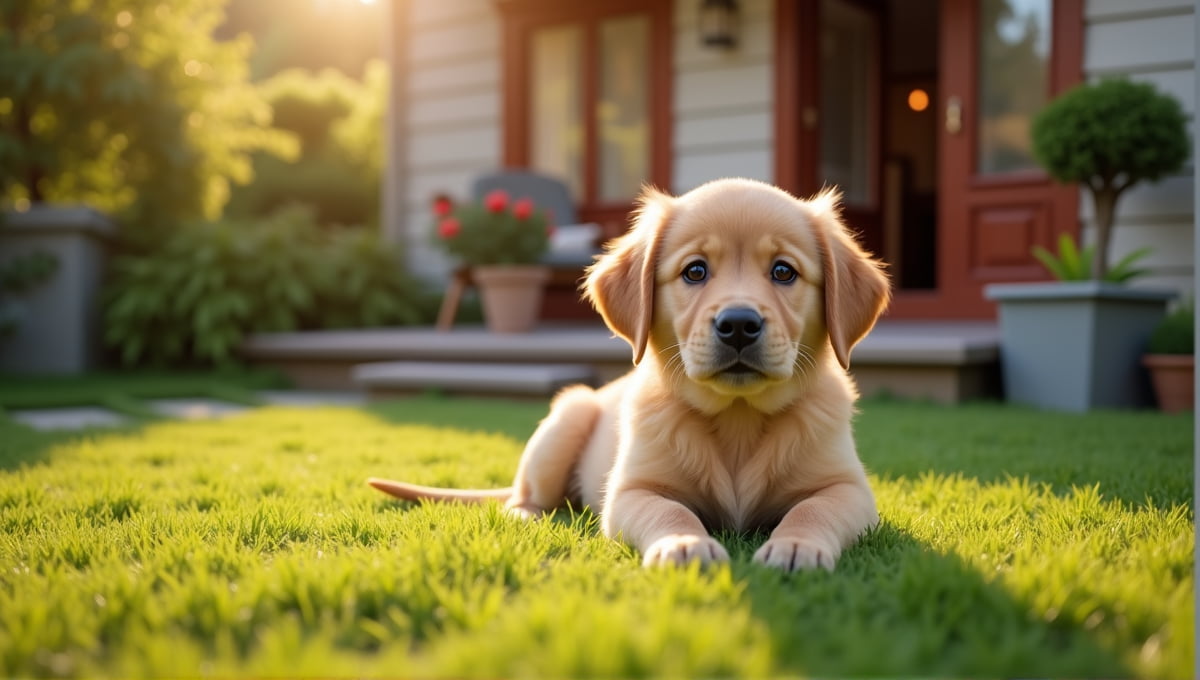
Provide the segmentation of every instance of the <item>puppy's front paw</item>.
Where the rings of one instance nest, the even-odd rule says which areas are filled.
[[[533,520],[538,518],[545,514],[543,509],[531,504],[507,504],[505,510],[510,516],[524,520]]]
[[[669,535],[654,542],[644,552],[643,566],[680,565],[695,561],[704,564],[729,561],[729,555],[721,544],[709,536],[689,535]]]
[[[833,571],[837,558],[837,552],[819,541],[781,537],[769,539],[754,555],[754,560],[762,564],[789,572],[803,569],[822,568]]]

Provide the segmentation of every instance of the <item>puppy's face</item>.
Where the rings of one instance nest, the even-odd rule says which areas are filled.
[[[656,313],[652,333],[653,344],[665,359],[668,370],[681,370],[688,379],[726,396],[749,396],[809,368],[825,345],[824,282],[819,242],[810,213],[791,197],[752,185],[732,185],[717,191],[698,191],[679,201],[663,234],[656,269]]]
[[[751,180],[715,180],[676,199],[650,190],[642,197],[642,208],[632,230],[611,245],[589,272],[584,291],[613,330],[632,344],[636,364],[648,348],[658,357],[668,380],[682,379],[719,395],[748,397],[816,371],[831,350],[843,367],[848,367],[850,349],[869,331],[889,300],[888,283],[876,263],[858,247],[837,216],[837,194],[829,191],[810,201],[801,201],[772,186]]]

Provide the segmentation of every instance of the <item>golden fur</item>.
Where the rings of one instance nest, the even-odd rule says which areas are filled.
[[[812,567],[832,568],[841,551],[878,520],[875,503],[852,439],[851,422],[856,391],[846,372],[852,347],[869,331],[889,300],[889,286],[878,265],[861,250],[839,220],[836,191],[803,202],[774,187],[752,180],[728,179],[709,183],[677,198],[647,189],[632,229],[614,242],[589,271],[583,290],[610,328],[633,347],[635,368],[626,376],[597,390],[581,386],[564,389],[527,445],[511,489],[468,492],[435,489],[373,479],[375,487],[403,498],[459,499],[502,498],[514,512],[531,517],[571,502],[599,509],[605,534],[628,542],[642,552],[646,564],[722,561],[728,553],[708,532],[719,529],[771,528],[769,539],[755,555],[756,561],[788,570]],[[732,310],[750,320],[731,326]]]

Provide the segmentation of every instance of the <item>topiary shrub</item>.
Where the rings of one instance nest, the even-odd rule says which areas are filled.
[[[397,253],[372,233],[356,230],[329,233],[317,225],[310,210],[293,205],[264,220],[191,223],[178,230],[152,254],[117,258],[105,297],[105,342],[117,350],[123,363],[182,364],[221,364],[231,362],[245,335],[255,332],[421,323],[432,318],[430,298],[403,269]]]
[[[1182,168],[1190,149],[1184,113],[1178,101],[1157,91],[1152,85],[1120,79],[1108,79],[1096,83],[1077,86],[1055,99],[1035,117],[1031,129],[1034,156],[1053,178],[1061,182],[1079,182],[1088,188],[1093,198],[1096,229],[1096,254],[1092,262],[1091,278],[1102,280],[1107,272],[1112,229],[1117,201],[1123,191],[1143,180],[1155,181]]]

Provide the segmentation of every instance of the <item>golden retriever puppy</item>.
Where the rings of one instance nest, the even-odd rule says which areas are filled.
[[[588,273],[583,290],[613,332],[631,344],[635,367],[628,375],[597,390],[579,386],[562,391],[524,450],[512,488],[492,491],[454,491],[373,479],[371,485],[401,498],[455,500],[503,499],[514,512],[531,517],[571,502],[598,509],[605,535],[629,542],[642,553],[645,565],[722,562],[729,556],[710,531],[771,529],[770,536],[753,559],[780,569],[833,568],[840,553],[878,520],[874,498],[855,448],[851,425],[856,389],[846,372],[852,347],[867,334],[889,301],[889,285],[878,264],[861,250],[839,219],[837,193],[829,190],[806,202],[757,180],[727,179],[708,183],[677,198],[647,189],[632,230],[613,242]]]

